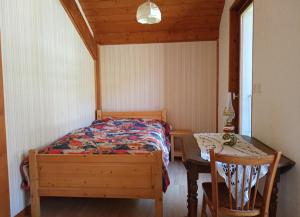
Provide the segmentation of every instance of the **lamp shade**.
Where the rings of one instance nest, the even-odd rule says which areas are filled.
[[[159,7],[155,4],[150,1],[147,1],[139,6],[137,11],[136,18],[137,16],[137,21],[142,24],[155,24],[160,22],[161,20],[161,13]]]
[[[232,122],[235,117],[235,113],[234,108],[232,102],[232,93],[228,93],[227,106],[225,107],[223,115],[226,116],[227,116],[226,124],[227,126],[232,125]]]

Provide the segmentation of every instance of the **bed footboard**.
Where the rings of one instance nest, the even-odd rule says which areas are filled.
[[[32,217],[40,217],[40,196],[47,196],[76,197],[123,198],[130,198],[151,199],[155,199],[155,211],[156,217],[163,217],[162,184],[162,152],[160,151],[139,155],[130,155],[126,154],[118,155],[54,155],[40,154],[35,150],[29,151],[29,159],[31,190],[30,189],[31,201],[31,209]]]

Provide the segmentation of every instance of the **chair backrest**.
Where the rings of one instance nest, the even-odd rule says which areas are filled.
[[[274,155],[270,155],[255,157],[241,157],[218,154],[216,154],[213,149],[210,151],[212,186],[212,199],[214,212],[213,217],[218,217],[220,213],[230,216],[255,216],[259,215],[264,217],[268,217],[268,213],[271,195],[272,190],[278,165],[281,156],[281,152],[275,153]],[[228,188],[229,192],[228,199],[228,207],[220,207],[219,202],[218,193],[219,193],[217,177],[218,176],[217,167],[218,161],[227,168],[226,174],[228,181]],[[255,208],[257,197],[260,175],[262,167],[268,165],[269,165],[262,197],[263,197],[262,206],[260,209]],[[248,188],[248,203],[244,202],[245,192]],[[240,184],[241,196],[238,198],[238,189],[237,184]],[[231,183],[235,183],[235,189],[232,189]],[[232,194],[236,197],[233,198]]]

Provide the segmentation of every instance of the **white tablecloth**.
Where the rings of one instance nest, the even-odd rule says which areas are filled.
[[[215,152],[228,155],[241,156],[262,156],[267,154],[262,151],[246,141],[239,135],[235,134],[237,138],[237,143],[233,146],[223,145],[226,140],[223,140],[223,133],[200,133],[198,134],[194,134],[195,139],[196,138],[198,145],[201,150],[201,157],[205,160],[210,161],[210,157],[209,152],[210,149],[215,149]],[[244,171],[243,166],[238,165],[238,182],[236,186],[236,165],[230,165],[231,181],[231,189],[233,198],[235,198],[235,189],[237,185],[238,191],[238,201],[241,201],[242,194],[243,174]],[[228,179],[228,168],[227,164],[223,164],[217,161],[217,169],[220,176],[224,178],[227,186],[229,186]],[[244,206],[248,201],[248,188],[250,180],[251,167],[247,165],[245,173],[246,177],[245,183],[244,202]],[[268,165],[262,166],[260,171],[259,178],[263,177],[267,174],[268,170]],[[252,188],[255,185],[258,171],[255,167],[251,184]],[[237,205],[241,208],[241,203]]]

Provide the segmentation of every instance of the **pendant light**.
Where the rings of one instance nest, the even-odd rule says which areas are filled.
[[[138,22],[142,24],[155,24],[160,22],[161,20],[161,13],[159,7],[154,3],[149,0],[148,1],[140,5],[138,8],[136,16]]]

